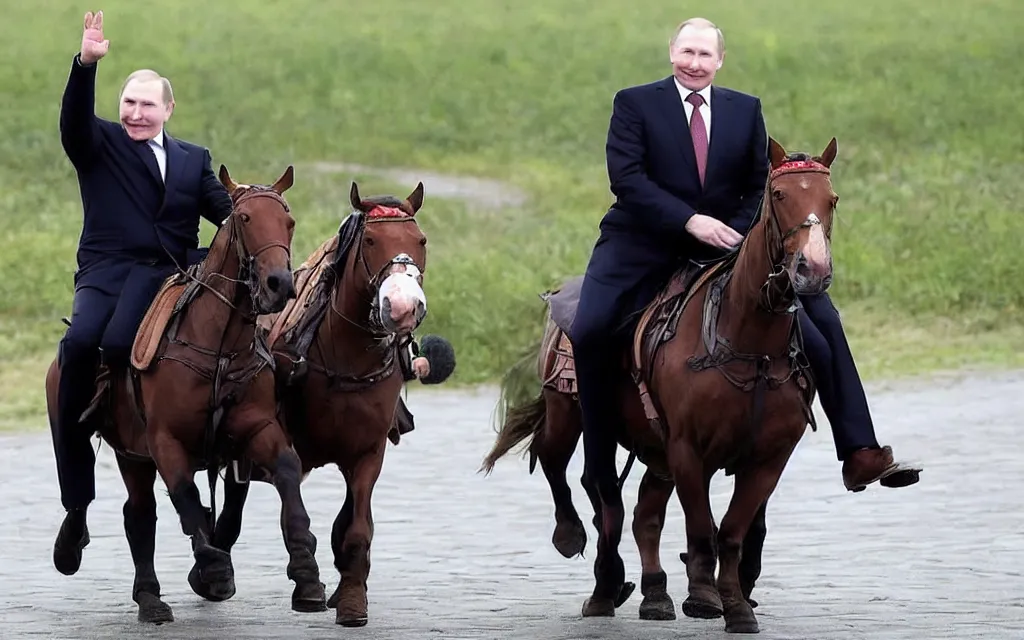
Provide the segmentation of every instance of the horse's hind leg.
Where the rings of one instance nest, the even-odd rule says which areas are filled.
[[[336,623],[344,626],[355,627],[365,625],[368,620],[367,581],[370,569],[370,551],[374,530],[371,507],[372,491],[381,471],[384,455],[384,440],[360,459],[351,469],[343,469],[347,486],[345,502],[332,530],[332,547],[336,567],[340,574],[340,583],[332,599],[336,607]]]
[[[204,581],[199,563],[195,563],[188,576],[189,585],[196,594],[208,600],[217,602],[229,599],[236,593],[233,564],[229,555],[240,533],[242,514],[249,487],[248,483],[237,483],[233,465],[228,464],[223,489],[223,505],[221,513],[216,522],[212,536],[212,546],[228,554],[226,563],[207,572],[209,577],[215,577],[219,580],[212,582]]]
[[[767,463],[737,471],[732,500],[722,522],[718,536],[720,563],[718,582],[718,590],[722,600],[726,622],[726,631],[732,633],[756,633],[760,630],[752,608],[745,597],[739,574],[740,558],[746,537],[751,524],[775,488],[792,451],[792,447]]]
[[[531,445],[531,453],[536,454],[551,491],[555,509],[556,524],[552,538],[553,546],[566,558],[582,554],[587,542],[586,530],[572,501],[571,490],[566,479],[567,467],[577,447],[582,431],[580,407],[572,396],[546,388],[543,393],[547,407],[544,427]]]
[[[286,574],[296,585],[292,595],[292,609],[301,612],[317,612],[326,610],[324,590],[315,556],[317,541],[310,529],[310,519],[301,497],[302,465],[297,453],[288,445],[282,427],[275,421],[271,421],[250,440],[246,454],[251,461],[269,472],[281,499],[281,526],[285,545],[290,557]],[[244,433],[253,433],[245,429]]]
[[[161,600],[160,585],[155,572],[154,561],[157,514],[154,487],[156,476],[156,466],[152,461],[130,460],[118,455],[116,460],[129,497],[123,506],[124,527],[135,569],[135,575],[132,598],[138,605],[138,619],[142,622],[161,623],[174,621],[171,608]]]
[[[637,504],[634,510],[632,528],[642,564],[641,590],[644,597],[640,605],[639,612],[640,619],[657,620],[674,620],[676,616],[673,602],[667,591],[667,576],[662,567],[660,560],[660,542],[665,521],[667,504],[673,492],[674,483],[659,478],[648,469],[641,480]]]

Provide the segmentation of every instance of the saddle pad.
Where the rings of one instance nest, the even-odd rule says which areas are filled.
[[[139,370],[147,370],[151,364],[173,314],[175,308],[179,299],[186,289],[187,284],[175,274],[166,279],[148,309],[135,336],[131,353],[131,365]]]
[[[259,324],[269,331],[268,344],[273,346],[280,336],[284,335],[298,324],[307,310],[314,292],[324,270],[330,263],[330,259],[337,248],[338,236],[333,235],[311,254],[293,274],[295,280],[296,298],[288,301],[284,309],[277,314],[264,316],[259,319]]]

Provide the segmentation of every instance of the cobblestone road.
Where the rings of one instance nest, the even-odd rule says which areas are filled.
[[[286,558],[278,526],[279,502],[271,487],[257,484],[252,491],[235,557],[239,593],[227,603],[208,603],[193,595],[184,579],[191,564],[188,543],[160,484],[157,565],[166,601],[174,608],[176,622],[155,629],[139,625],[130,595],[133,572],[120,518],[124,492],[108,448],[100,451],[98,498],[90,512],[91,538],[80,573],[67,579],[51,567],[51,545],[62,516],[47,432],[0,437],[0,482],[5,500],[0,526],[0,626],[4,638],[519,638],[535,640],[554,638],[725,638],[722,620],[638,621],[639,592],[610,620],[581,620],[579,610],[592,585],[593,530],[586,559],[565,560],[551,547],[552,509],[543,475],[527,476],[525,461],[504,459],[490,478],[475,473],[493,438],[489,420],[496,395],[492,388],[472,393],[412,393],[409,401],[419,428],[390,451],[375,496],[376,533],[370,582],[370,624],[355,631],[333,625],[334,613],[300,614],[289,611],[291,584],[283,574]],[[925,466],[920,485],[902,490],[874,489],[855,495],[844,492],[826,424],[802,441],[771,503],[763,576],[755,593],[763,638],[886,638],[1024,638],[1024,533],[1022,527],[1024,372],[872,389],[872,404],[882,440]],[[330,526],[342,500],[343,485],[336,471],[318,470],[303,485],[319,544],[318,558],[329,592],[337,584],[329,547]],[[681,510],[671,502],[662,553],[677,607],[685,596],[685,574],[677,552],[685,548]],[[629,577],[639,583],[639,562],[627,524],[622,547]],[[577,480],[582,466],[578,454],[570,468],[574,495],[586,522],[591,512]],[[719,475],[713,487],[715,514],[723,515],[732,481]],[[625,496],[631,510],[642,469],[634,469]]]

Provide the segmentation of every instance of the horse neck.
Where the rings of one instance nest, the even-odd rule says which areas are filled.
[[[767,225],[771,223],[771,211],[765,208],[757,222],[749,232],[737,256],[730,280],[723,293],[723,299],[718,327],[719,334],[729,340],[734,350],[746,353],[761,353],[772,354],[785,352],[792,318],[790,314],[770,312],[766,307],[763,287],[775,269],[773,261],[769,258],[766,240]],[[765,203],[769,202],[770,194],[765,193]]]
[[[190,305],[182,322],[179,334],[183,339],[208,348],[232,351],[249,344],[254,336],[255,324],[245,320],[252,317],[252,306],[247,285],[239,284],[240,264],[236,246],[238,230],[232,216],[226,224],[219,229],[212,243],[208,254],[197,276],[202,284],[196,297]]]
[[[324,352],[324,357],[333,359],[335,365],[351,371],[368,371],[376,368],[382,361],[383,354],[378,348],[380,336],[373,333],[367,327],[371,311],[371,295],[368,284],[369,278],[360,260],[357,240],[354,250],[350,251],[342,276],[335,281],[332,293],[331,307],[326,322],[321,323],[318,336]]]

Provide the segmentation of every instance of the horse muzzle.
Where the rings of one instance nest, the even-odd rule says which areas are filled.
[[[289,300],[296,297],[293,274],[288,270],[281,267],[270,271],[260,284],[259,293],[256,299],[257,312],[262,315],[267,314],[277,313],[283,310]]]
[[[422,322],[426,315],[427,305],[425,293],[415,277],[406,273],[394,273],[386,278],[381,284],[378,293],[379,322],[387,332],[406,335],[414,331]]]

